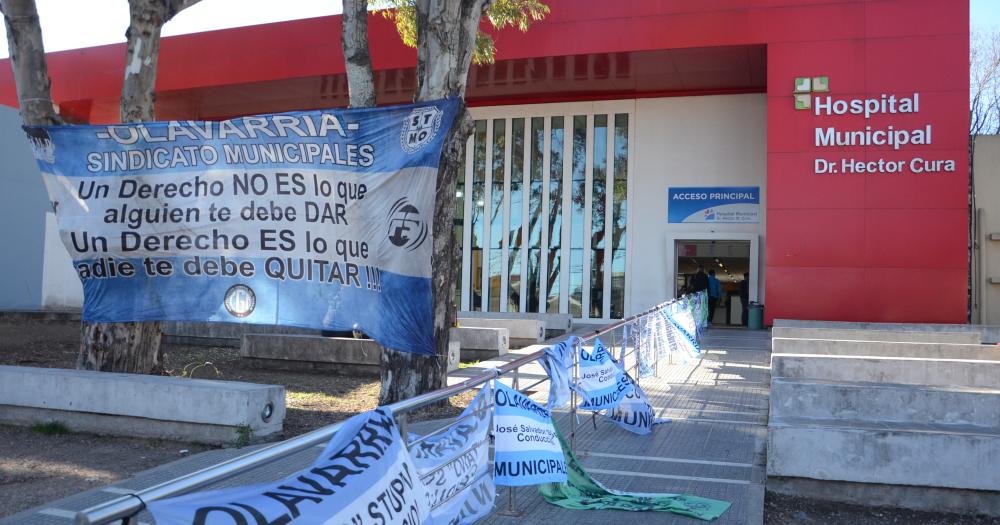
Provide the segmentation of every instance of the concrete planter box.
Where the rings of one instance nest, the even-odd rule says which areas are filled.
[[[545,339],[545,323],[539,320],[529,319],[503,319],[481,318],[458,318],[459,326],[463,328],[504,328],[508,330],[510,347],[522,347],[542,343]]]
[[[457,327],[450,330],[450,341],[458,341],[462,361],[478,361],[491,359],[506,354],[509,349],[509,331],[505,328],[485,328]]]
[[[240,349],[240,355],[248,360],[253,366],[264,368],[303,371],[318,371],[345,374],[378,376],[383,347],[373,340],[309,335],[267,334],[245,334]],[[457,369],[459,360],[458,343],[452,340],[449,347],[448,371]]]
[[[230,443],[236,438],[241,427],[248,427],[254,438],[265,438],[281,432],[285,410],[284,387],[238,382],[59,369],[0,366],[0,421],[17,424],[33,424],[46,421],[57,421],[76,431],[213,443]]]

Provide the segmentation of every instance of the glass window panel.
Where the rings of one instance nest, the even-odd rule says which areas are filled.
[[[587,117],[583,115],[578,115],[573,118],[572,157],[572,171],[570,221],[570,231],[571,235],[569,277],[569,313],[574,317],[582,317],[583,285],[583,257],[584,213],[586,201],[586,197]]]
[[[505,235],[503,229],[503,208],[505,165],[506,135],[506,119],[494,119],[493,124],[492,174],[491,181],[490,232],[489,277],[489,311],[499,312],[502,296],[501,282],[503,241]]]
[[[543,225],[543,177],[544,117],[533,117],[531,121],[530,140],[530,168],[528,228],[527,238],[528,246],[527,283],[526,312],[540,312],[540,294],[541,272],[540,264],[542,255],[541,236]]]
[[[464,274],[463,261],[464,225],[464,204],[467,197],[465,194],[465,176],[466,170],[465,155],[461,155],[461,164],[458,173],[458,180],[456,186],[454,219],[453,220],[454,241],[456,245],[455,256],[455,267],[459,270],[454,274],[457,276],[455,285],[456,291],[454,302],[457,308],[461,309],[462,287],[462,275]]]
[[[589,318],[603,318],[604,286],[605,238],[605,219],[607,191],[607,115],[595,115],[594,120],[593,147],[592,215],[591,244],[590,307]]]
[[[563,162],[564,138],[564,117],[551,117],[550,143],[549,201],[548,248],[548,274],[546,284],[546,290],[548,290],[546,312],[559,312],[561,257]]]
[[[522,213],[524,165],[524,131],[525,119],[516,117],[512,122],[512,135],[511,172],[509,206],[508,300],[507,311],[516,312],[520,311],[521,283],[521,265],[520,252],[522,245]]]
[[[622,318],[624,314],[626,240],[627,204],[628,150],[628,114],[616,114],[614,124],[614,187],[612,204],[613,208],[611,278],[611,317],[616,318]]]
[[[475,124],[472,183],[472,208],[470,220],[471,239],[470,244],[471,259],[470,270],[470,309],[474,311],[482,310],[482,276],[483,266],[484,232],[486,147],[486,120],[477,120]]]

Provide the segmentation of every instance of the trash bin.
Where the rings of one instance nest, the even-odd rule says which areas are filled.
[[[763,329],[763,311],[764,305],[756,302],[752,302],[749,304],[748,319],[748,329],[759,330]]]

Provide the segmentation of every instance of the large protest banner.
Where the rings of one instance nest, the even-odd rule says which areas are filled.
[[[498,381],[494,381],[494,434],[495,438],[494,481],[497,485],[510,486],[523,486],[549,482],[566,482],[566,470],[563,455],[549,411],[526,396],[504,385]]]
[[[454,119],[456,100],[360,110],[330,110],[244,117],[220,122],[156,122],[126,125],[25,127],[56,213],[61,235],[84,287],[83,320],[93,322],[164,320],[263,323],[338,330],[360,329],[393,350],[433,353],[430,263],[435,180],[442,147]]]
[[[429,523],[430,511],[426,488],[421,481],[392,416],[380,408],[357,415],[346,421],[312,466],[278,482],[204,492],[147,503],[157,525],[247,525],[251,524],[410,525]]]
[[[470,404],[451,425],[425,437],[417,437],[411,440],[410,452],[421,480],[427,488],[432,520],[436,525],[460,525],[471,524],[488,514],[494,506],[495,492],[489,460],[489,433],[491,421],[490,388],[482,388]]]

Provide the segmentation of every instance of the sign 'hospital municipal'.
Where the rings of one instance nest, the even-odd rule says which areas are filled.
[[[164,320],[278,324],[330,330],[361,330],[391,349],[433,354],[430,260],[435,183],[441,150],[457,110],[454,100],[360,110],[330,110],[244,117],[220,122],[171,121],[128,125],[25,127],[56,214],[61,236],[84,288],[83,319],[92,323]]]
[[[872,125],[872,119],[920,113],[921,107],[920,92],[903,95],[883,93],[873,97],[847,98],[815,94],[829,91],[828,77],[796,78],[794,100],[796,110],[811,110],[815,117],[856,116],[864,120],[864,127],[854,125],[846,129],[824,125],[816,126],[814,132],[814,146],[818,149],[840,149],[854,147],[875,147],[896,152],[914,147],[933,146],[933,125],[929,123],[916,127],[899,127],[894,124]],[[922,156],[914,156],[902,159],[882,157],[861,159],[852,157],[837,158],[815,158],[814,173],[819,174],[889,174],[910,173],[914,174],[953,173],[956,169],[955,159],[933,159]]]

